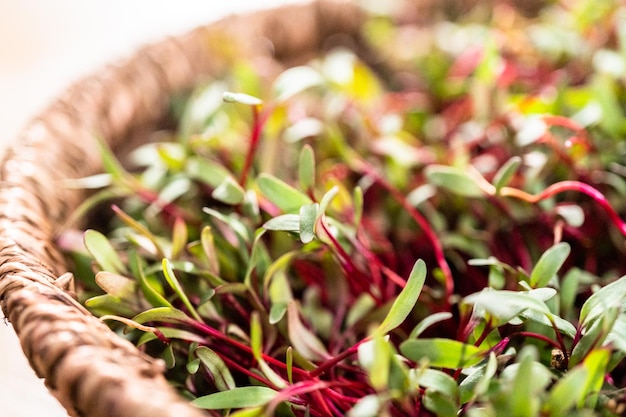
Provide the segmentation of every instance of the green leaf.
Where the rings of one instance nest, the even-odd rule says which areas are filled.
[[[205,346],[202,346],[197,348],[194,352],[197,357],[210,375],[211,378],[215,384],[216,388],[220,391],[225,391],[234,389],[236,386],[234,379],[227,366],[220,356],[216,352]]]
[[[359,228],[361,224],[362,216],[363,218],[364,199],[363,190],[360,186],[356,186],[353,193],[353,197],[354,205],[353,203],[354,215],[354,223],[355,227]]]
[[[104,139],[98,137],[98,140],[96,141],[105,172],[111,175],[115,181],[117,180],[130,177],[130,175],[123,167]]]
[[[142,312],[135,316],[134,316],[132,320],[141,324],[149,322],[176,323],[188,323],[192,322],[191,318],[187,314],[182,311],[172,307],[156,307]]]
[[[363,397],[359,399],[355,405],[350,409],[346,415],[348,417],[376,417],[380,415],[382,404],[384,400],[378,397],[380,396],[374,394],[370,394]]]
[[[460,398],[460,402],[464,404],[471,401],[480,396],[486,393],[490,385],[492,379],[495,375],[498,368],[497,358],[492,351],[486,364],[482,364],[472,368],[466,377],[459,385]]]
[[[251,106],[258,106],[264,103],[262,100],[256,97],[243,93],[228,92],[224,92],[222,96],[223,101],[227,103],[237,103],[246,105]]]
[[[309,243],[314,240],[315,236],[315,226],[318,213],[319,205],[316,203],[304,205],[300,208],[299,217],[299,229],[300,239],[302,243]]]
[[[457,369],[475,365],[483,360],[480,350],[475,346],[463,343],[455,340],[438,338],[430,339],[411,339],[404,342],[400,345],[400,352],[408,359],[417,362],[425,360],[430,366],[444,368]]]
[[[426,390],[425,395],[423,399],[424,407],[429,410],[435,413],[437,417],[456,417],[458,413],[458,404],[445,394],[435,390]]]
[[[112,273],[123,274],[127,272],[124,264],[119,256],[105,235],[95,230],[90,229],[85,231],[84,236],[84,240],[85,246],[91,255],[102,269]]]
[[[579,399],[584,397],[585,389],[585,384],[589,377],[589,372],[585,367],[579,366],[569,371],[560,379],[559,379],[551,390],[544,406],[542,415],[549,415],[555,417],[565,417],[574,406]]]
[[[389,380],[391,359],[394,352],[391,346],[386,338],[381,336],[376,336],[358,346],[358,360],[362,368],[366,370],[371,385],[377,391],[381,391],[387,389]]]
[[[608,307],[604,310],[602,315],[592,322],[590,326],[586,326],[586,330],[583,335],[573,348],[569,362],[569,366],[574,366],[581,362],[593,349],[601,346],[612,329],[619,315],[620,311],[619,307],[614,306],[612,307]]]
[[[137,289],[137,282],[122,275],[105,271],[100,271],[95,275],[95,280],[99,287],[108,294],[123,299],[128,299],[133,297]]]
[[[168,283],[189,311],[193,318],[201,322],[203,321],[199,314],[197,312],[195,308],[191,303],[183,288],[177,278],[174,272],[171,262],[167,258],[163,258],[162,263],[162,267],[165,278]]]
[[[213,209],[209,207],[204,207],[202,211],[226,224],[229,228],[235,232],[241,241],[241,242],[250,243],[253,237],[252,233],[250,231],[246,225],[240,220],[239,216],[232,214],[228,215],[224,214],[217,210]]]
[[[227,176],[212,192],[211,196],[215,199],[226,204],[233,205],[237,205],[243,202],[245,195],[245,191],[237,182],[232,176]]]
[[[283,181],[267,173],[261,173],[257,179],[257,184],[260,190],[268,199],[285,213],[295,213],[304,205],[311,204],[312,202],[309,197]]]
[[[603,384],[611,354],[611,350],[608,348],[594,350],[587,355],[582,365],[587,371],[587,379],[584,385],[585,389],[582,396],[579,398],[578,407],[582,407],[586,404],[594,409],[598,399],[598,395]]]
[[[214,161],[208,159],[192,156],[187,160],[186,169],[186,173],[192,178],[214,187],[218,187],[223,181],[231,175],[229,171],[220,164]]]
[[[170,258],[176,259],[182,254],[188,242],[188,233],[187,226],[183,218],[177,217],[174,222],[172,229],[171,251]]]
[[[312,361],[328,359],[329,355],[325,346],[316,335],[303,324],[300,318],[300,314],[297,302],[293,300],[288,303],[287,311],[288,329],[289,339],[296,352],[306,359]]]
[[[566,260],[570,253],[570,245],[565,242],[560,242],[545,251],[533,269],[530,276],[530,285],[534,288],[543,287],[547,286],[550,280],[555,276]]]
[[[574,325],[568,321],[558,316],[551,313],[546,313],[537,311],[537,310],[528,309],[520,313],[520,316],[525,318],[528,320],[536,322],[552,328],[555,327],[561,332],[566,335],[573,338],[575,337],[577,331]]]
[[[274,217],[263,224],[263,228],[267,230],[283,231],[296,233],[300,231],[300,216],[296,214],[285,214]]]
[[[582,226],[585,220],[585,214],[583,209],[579,205],[573,204],[560,204],[555,207],[555,212],[567,222],[567,224],[573,227],[578,227]]]
[[[279,75],[275,81],[273,88],[276,102],[280,103],[305,90],[313,87],[321,85],[324,83],[324,79],[320,73],[309,66],[296,66],[288,69]]]
[[[251,316],[250,331],[250,346],[252,350],[254,358],[255,358],[262,373],[273,385],[281,389],[286,387],[287,383],[268,365],[263,356],[262,347],[263,349],[263,341],[262,326],[258,311],[254,311]]]
[[[522,158],[518,156],[513,156],[498,170],[493,179],[493,183],[496,189],[496,194],[500,191],[502,187],[507,186],[513,176],[521,164],[522,162]]]
[[[154,247],[160,257],[164,257],[165,255],[163,250],[160,244],[152,232],[145,226],[131,216],[126,213],[121,209],[117,206],[113,205],[112,209],[119,218],[128,226],[147,239]]]
[[[213,231],[210,226],[205,226],[202,230],[200,238],[202,248],[203,252],[206,257],[207,265],[210,272],[215,275],[219,275],[220,271],[219,256],[215,245],[215,241]]]
[[[287,274],[287,270],[292,260],[298,253],[297,251],[291,251],[282,255],[269,266],[266,271],[263,280],[263,287],[268,294],[271,302],[270,319],[270,324],[275,324],[279,322],[286,312],[288,303],[293,300],[291,288]]]
[[[439,322],[447,320],[453,317],[453,314],[449,312],[439,312],[430,315],[426,317],[419,322],[411,332],[408,338],[411,339],[418,338],[420,334],[424,331],[429,327]]]
[[[556,294],[556,290],[549,288],[543,288],[539,293],[537,290],[526,292],[522,292],[503,290],[492,290],[487,288],[482,291],[465,297],[463,302],[469,304],[473,304],[476,312],[481,315],[487,313],[493,318],[499,319],[500,324],[506,323],[519,315],[527,309],[534,310],[540,313],[548,315],[552,314],[543,300]]]
[[[385,335],[403,323],[413,309],[422,290],[426,276],[426,266],[424,261],[419,259],[414,265],[406,285],[394,301],[387,315],[381,324],[377,328],[374,333],[378,335]]]
[[[206,343],[206,339],[192,332],[171,327],[158,327],[158,329],[163,335],[169,339],[179,339],[187,342],[194,343]],[[156,334],[151,332],[149,333],[144,333],[137,342],[137,346],[140,346],[146,343],[157,339]]]
[[[419,386],[430,390],[434,390],[446,395],[451,399],[455,401],[458,399],[459,391],[457,382],[453,377],[446,373],[435,369],[425,368],[427,369],[418,370],[416,381],[419,385]]]
[[[582,307],[580,312],[580,316],[579,320],[582,325],[586,327],[599,316],[603,314],[608,308],[622,305],[626,296],[626,276],[622,276],[621,278],[601,288],[589,297]]]
[[[325,128],[324,123],[319,119],[311,117],[306,117],[299,119],[284,130],[284,141],[290,144],[298,142],[307,138],[313,138],[323,133]],[[310,146],[308,144],[304,146],[303,150]]]
[[[300,188],[308,192],[313,190],[315,183],[316,172],[315,169],[315,157],[313,148],[307,144],[302,149],[299,156],[299,161],[298,170],[299,176]]]
[[[485,195],[484,191],[466,171],[456,167],[440,165],[429,165],[425,170],[425,175],[430,183],[448,190],[458,195],[468,197],[480,197]]]
[[[93,313],[99,316],[107,314],[119,315],[121,316],[128,317],[135,314],[135,309],[129,306],[119,298],[108,294],[102,294],[104,295],[95,296],[90,298],[85,301],[85,306],[89,308]]]
[[[372,296],[373,295],[363,292],[365,293],[360,294],[352,304],[346,316],[346,326],[350,327],[354,325],[368,313],[373,310],[376,306],[376,302]]]
[[[267,387],[259,386],[249,386],[247,387],[239,387],[226,391],[215,393],[205,396],[200,397],[192,401],[192,405],[204,409],[212,409],[219,410],[223,409],[240,408],[257,407],[265,405],[274,399],[280,393]]]
[[[143,258],[136,251],[132,251],[129,255],[129,262],[134,275],[137,279],[142,292],[149,303],[154,307],[172,307],[172,306],[162,293],[157,290],[146,276],[144,270]]]
[[[510,396],[510,409],[515,411],[515,417],[532,417],[537,415],[537,390],[543,390],[544,386],[543,381],[538,380],[538,374],[542,373],[533,369],[536,364],[536,349],[531,344],[522,349],[519,355],[519,363],[505,368],[509,371],[516,370],[512,383],[512,391],[513,395]]]

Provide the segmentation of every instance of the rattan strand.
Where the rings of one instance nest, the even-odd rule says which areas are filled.
[[[200,80],[225,72],[229,62],[228,53],[233,50],[256,58],[271,57],[288,64],[306,59],[315,53],[329,36],[335,33],[355,34],[359,25],[359,13],[351,4],[327,1],[308,5],[290,6],[249,16],[235,17],[144,49],[122,64],[108,67],[75,85],[28,126],[7,152],[0,173],[0,302],[4,312],[13,325],[32,367],[71,415],[96,417],[185,416],[206,415],[180,398],[164,379],[162,363],[143,354],[91,315],[67,293],[55,285],[55,281],[67,268],[55,242],[56,233],[84,197],[82,192],[62,188],[63,179],[81,177],[99,171],[101,162],[93,144],[96,136],[105,139],[117,153],[122,154],[131,138],[158,126],[172,94],[191,87]],[[215,52],[219,44],[224,50]]]

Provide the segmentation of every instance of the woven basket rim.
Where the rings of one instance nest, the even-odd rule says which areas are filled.
[[[202,79],[214,77],[225,69],[229,59],[215,55],[215,40],[235,42],[245,56],[271,58],[286,64],[301,62],[318,51],[329,37],[337,33],[357,38],[362,15],[354,3],[327,0],[303,4],[289,5],[252,14],[232,16],[182,35],[143,48],[124,62],[106,67],[73,85],[23,130],[19,138],[6,150],[0,174],[0,305],[16,331],[25,354],[38,376],[44,378],[47,387],[72,416],[178,416],[201,416],[205,414],[178,396],[163,377],[164,368],[161,361],[150,358],[116,335],[78,303],[66,286],[66,268],[63,257],[54,242],[60,227],[84,197],[84,192],[62,188],[63,179],[83,177],[98,171],[101,167],[98,152],[94,152],[96,137],[104,139],[117,154],[123,153],[130,139],[157,126],[165,113],[168,97],[177,92],[188,89]]]

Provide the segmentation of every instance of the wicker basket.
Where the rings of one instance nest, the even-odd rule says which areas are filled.
[[[341,33],[353,38],[358,30],[360,15],[351,3],[317,2],[311,4],[285,7],[251,15],[228,18],[215,24],[197,29],[186,35],[144,48],[124,63],[106,68],[74,85],[26,128],[19,139],[7,152],[2,165],[0,191],[0,298],[2,308],[18,334],[23,349],[37,375],[43,378],[50,391],[73,416],[149,417],[168,416],[200,416],[205,414],[188,404],[165,381],[162,364],[138,351],[133,345],[117,336],[79,304],[58,278],[67,271],[64,259],[54,242],[59,227],[85,196],[81,191],[63,189],[61,180],[82,177],[97,172],[101,166],[94,142],[95,137],[103,137],[120,156],[129,143],[161,125],[168,106],[168,99],[173,93],[190,88],[200,80],[217,76],[227,70],[230,50],[254,59],[271,59],[282,65],[302,62],[317,52],[332,35]]]

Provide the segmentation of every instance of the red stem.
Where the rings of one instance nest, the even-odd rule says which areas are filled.
[[[584,194],[592,198],[596,203],[600,205],[609,216],[610,219],[623,235],[626,236],[626,223],[620,217],[610,204],[606,198],[599,190],[588,184],[578,181],[561,181],[548,187],[540,193],[535,195],[530,194],[518,189],[509,187],[504,187],[501,191],[501,195],[518,198],[533,203],[549,198],[557,194],[569,191],[576,191]]]
[[[308,372],[309,377],[313,378],[318,376],[324,373],[341,361],[356,353],[360,344],[368,340],[367,338],[358,342],[341,353],[323,362],[316,368]]]
[[[407,201],[405,197],[399,190],[389,183],[371,167],[366,163],[362,161],[359,165],[362,171],[368,175],[372,176],[378,183],[384,187],[415,221],[423,231],[430,242],[433,248],[437,262],[445,278],[445,289],[446,293],[444,309],[448,309],[451,297],[454,291],[454,281],[450,267],[446,260],[441,242],[437,235],[423,215]]]
[[[250,136],[250,143],[239,181],[239,184],[244,188],[258,147],[259,145],[263,127],[271,112],[270,111],[264,112],[262,116],[259,111],[259,106],[252,106],[253,116],[253,124]]]

